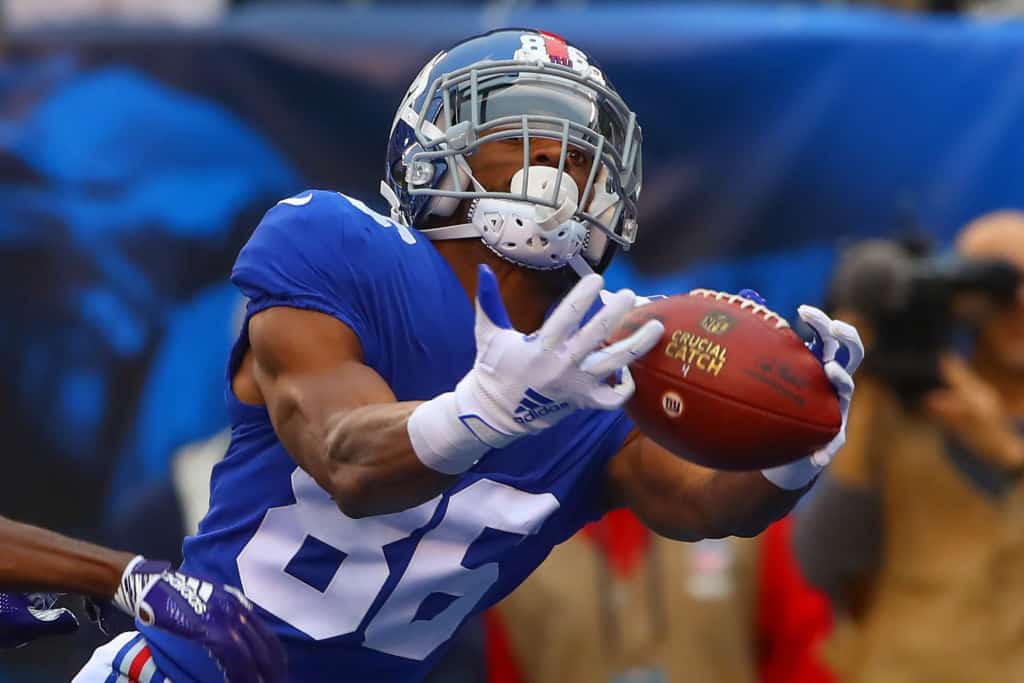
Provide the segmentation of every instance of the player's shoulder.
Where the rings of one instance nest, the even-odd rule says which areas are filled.
[[[308,190],[281,200],[268,210],[238,254],[231,272],[231,280],[250,300],[312,306],[311,301],[329,297],[333,299],[376,278],[389,276],[388,265],[394,261],[391,242],[400,241],[397,225],[376,213],[357,200],[332,191]],[[320,308],[337,309],[322,302]]]
[[[236,276],[249,269],[265,270],[271,267],[291,271],[299,267],[310,267],[328,272],[336,269],[339,264],[347,264],[357,269],[378,269],[393,261],[393,251],[418,242],[411,230],[374,211],[361,201],[338,192],[321,190],[306,190],[276,203],[264,216],[240,252],[233,271]]]
[[[359,199],[335,191],[319,190],[307,190],[281,200],[266,213],[256,231],[266,228],[287,231],[294,237],[309,237],[356,240],[360,238],[385,237],[384,229],[395,233],[395,237],[413,244],[415,240],[411,231],[372,209]]]

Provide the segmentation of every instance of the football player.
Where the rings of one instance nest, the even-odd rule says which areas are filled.
[[[407,681],[422,680],[463,620],[506,596],[558,544],[611,508],[628,506],[657,533],[680,540],[757,533],[790,509],[843,442],[841,436],[815,456],[766,472],[713,472],[688,463],[640,434],[621,408],[633,388],[625,365],[651,348],[664,330],[655,320],[607,348],[602,342],[637,301],[632,291],[602,292],[601,272],[616,251],[635,241],[641,175],[641,135],[636,118],[592,59],[554,34],[520,29],[497,31],[462,42],[432,59],[405,94],[392,127],[382,192],[392,207],[389,218],[338,192],[309,191],[281,201],[267,213],[240,254],[230,277],[248,299],[246,324],[232,352],[226,378],[233,442],[211,478],[211,508],[197,535],[185,541],[183,570],[241,587],[284,643],[295,681]],[[860,347],[855,330],[805,307],[801,313],[817,329],[827,373],[847,406]],[[219,673],[202,650],[142,624],[140,629],[161,672],[178,683],[219,681]],[[104,682],[112,669],[86,666],[76,682]]]
[[[104,617],[116,608],[151,626],[189,641],[209,651],[223,669],[222,677],[229,681],[281,681],[285,674],[284,654],[275,636],[254,616],[250,602],[236,589],[170,570],[170,564],[104,548],[0,517],[0,589],[7,591],[61,591],[90,596],[87,605],[91,616],[102,629]],[[79,626],[73,612],[55,607],[56,595],[44,592],[26,593],[0,592],[0,647],[20,647],[37,638],[74,632]],[[134,671],[134,679],[143,683],[160,683],[166,679],[157,673],[146,644],[135,634],[120,639],[131,642],[122,659],[127,670]]]

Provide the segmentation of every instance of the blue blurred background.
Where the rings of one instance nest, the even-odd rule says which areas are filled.
[[[0,296],[0,430],[5,436],[0,513],[112,544],[165,555],[176,552],[180,533],[161,540],[161,519],[132,517],[142,501],[175,499],[175,455],[224,429],[223,373],[241,299],[226,281],[233,258],[264,211],[279,199],[311,187],[338,189],[383,210],[376,191],[392,114],[411,77],[431,54],[468,35],[499,26],[539,27],[562,34],[594,56],[637,113],[647,140],[639,244],[611,266],[609,284],[665,294],[698,286],[732,290],[752,286],[787,316],[802,302],[818,302],[838,247],[868,235],[924,234],[943,246],[967,220],[993,209],[1021,206],[1024,171],[1024,24],[991,14],[900,13],[884,8],[808,4],[720,5],[627,2],[407,4],[136,2],[118,10],[86,11],[86,3],[8,1],[0,44]],[[2,655],[0,681],[54,681],[78,669],[94,641],[84,638],[55,650]],[[190,524],[183,512],[172,529]]]

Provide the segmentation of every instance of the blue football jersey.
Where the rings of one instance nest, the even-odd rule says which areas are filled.
[[[278,439],[264,407],[240,403],[231,390],[231,378],[249,345],[245,326],[231,354],[226,392],[232,423],[232,439],[225,458],[213,469],[210,509],[197,534],[184,542],[184,572],[241,587],[285,644],[293,680],[308,683],[349,681],[406,682],[424,678],[463,620],[499,601],[528,576],[557,544],[600,515],[604,466],[622,445],[633,426],[623,412],[579,411],[548,430],[487,454],[440,496],[400,513],[349,519],[291,458]],[[283,201],[268,212],[239,255],[231,277],[248,299],[247,317],[277,305],[313,310],[335,317],[356,332],[367,364],[385,379],[399,400],[423,400],[451,390],[472,366],[475,354],[473,305],[446,262],[427,239],[337,192],[311,191]],[[143,628],[157,664],[175,683],[219,683],[222,677],[205,653],[185,641]]]

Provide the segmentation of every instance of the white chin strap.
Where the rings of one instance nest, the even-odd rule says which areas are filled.
[[[479,237],[494,251],[510,261],[533,269],[556,269],[570,264],[580,275],[591,272],[590,267],[581,255],[588,231],[586,225],[572,218],[578,209],[579,189],[570,175],[548,166],[530,166],[527,170],[521,169],[513,176],[510,189],[513,194],[523,194],[523,178],[527,177],[526,196],[550,199],[558,208],[522,201],[487,198],[477,199],[472,206],[468,223],[423,230],[423,234],[432,240],[441,240]]]

